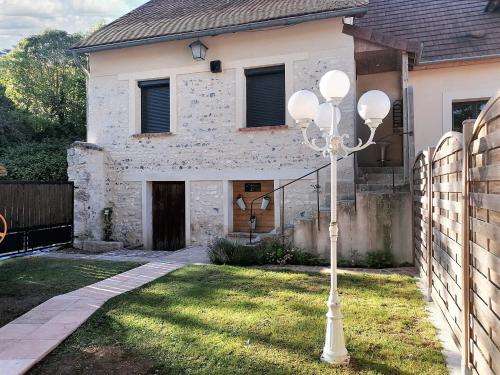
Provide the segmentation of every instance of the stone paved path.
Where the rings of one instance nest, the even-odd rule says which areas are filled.
[[[97,310],[108,300],[113,297],[139,287],[186,265],[192,263],[208,263],[206,248],[193,247],[162,256],[161,261],[154,261],[104,280],[69,293],[53,297],[10,323],[0,328],[0,375],[14,375],[23,374],[42,359],[80,326]],[[109,259],[107,258],[96,258],[92,255],[91,259]],[[129,258],[125,260],[136,260]]]
[[[108,252],[97,254],[84,254],[72,252],[57,251],[43,252],[38,253],[34,256],[52,257],[65,259],[102,260],[122,261],[145,262],[154,262],[175,261],[187,263],[210,263],[207,254],[207,249],[204,247],[188,247],[188,248],[172,252],[173,251],[128,250],[127,249]]]

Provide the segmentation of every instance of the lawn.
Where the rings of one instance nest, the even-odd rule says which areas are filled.
[[[347,367],[336,370],[319,361],[323,343],[328,279],[327,275],[286,272],[275,272],[257,269],[225,266],[189,266],[174,272],[142,288],[112,299],[82,327],[33,370],[32,374],[232,374],[431,374],[435,375],[447,373],[434,328],[426,318],[424,303],[413,278],[407,276],[387,275],[340,275],[339,280],[342,297],[347,347],[351,354],[351,364]]]
[[[4,325],[38,305],[54,296],[72,291],[87,285],[91,284],[140,265],[139,263],[126,262],[67,260],[43,257],[28,257],[0,261],[0,327]]]

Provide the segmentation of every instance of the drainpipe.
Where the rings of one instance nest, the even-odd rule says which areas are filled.
[[[410,160],[408,136],[407,134],[409,130],[408,127],[409,126],[408,109],[408,56],[407,52],[402,52],[402,65],[401,70],[403,105],[403,133],[405,134],[403,138],[403,149],[404,171],[404,181],[407,182],[409,181],[409,170]]]

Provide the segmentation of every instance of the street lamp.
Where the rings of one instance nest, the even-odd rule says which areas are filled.
[[[364,145],[360,138],[356,147],[348,147],[344,141],[350,136],[346,134],[340,135],[338,127],[340,120],[340,113],[339,104],[349,91],[350,83],[348,76],[344,72],[333,70],[326,73],[320,80],[320,92],[327,102],[320,105],[317,96],[312,92],[305,90],[300,90],[291,96],[288,103],[288,110],[291,116],[301,128],[305,143],[315,151],[322,152],[325,157],[330,157],[331,163],[331,219],[329,227],[331,246],[331,269],[330,292],[327,304],[328,308],[325,344],[321,358],[323,361],[333,364],[347,364],[349,360],[349,355],[345,346],[342,318],[337,287],[337,243],[338,235],[337,212],[337,155],[347,155],[353,152],[361,150],[373,144],[374,135],[377,128],[390,111],[390,100],[384,92],[376,90],[366,92],[360,99],[358,103],[358,112],[370,129],[370,135],[368,140]],[[321,137],[310,140],[306,132],[314,120],[321,132]]]

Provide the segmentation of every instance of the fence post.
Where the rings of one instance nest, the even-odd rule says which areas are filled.
[[[473,128],[475,120],[467,120],[463,122],[463,151],[462,155],[463,159],[462,178],[462,258],[462,283],[463,303],[462,352],[462,374],[471,374],[470,365],[470,352],[469,348],[470,336],[470,324],[469,320],[470,308],[470,245],[469,239],[470,231],[469,206],[469,144],[472,138]]]
[[[432,189],[432,161],[435,148],[430,146],[427,151],[428,156],[427,175],[427,184],[428,202],[427,200],[428,207],[428,211],[427,215],[428,220],[427,227],[427,274],[427,288],[428,286],[427,295],[427,300],[432,302],[432,245],[433,247],[432,238],[433,218],[432,216],[433,212],[432,197],[433,194]]]

